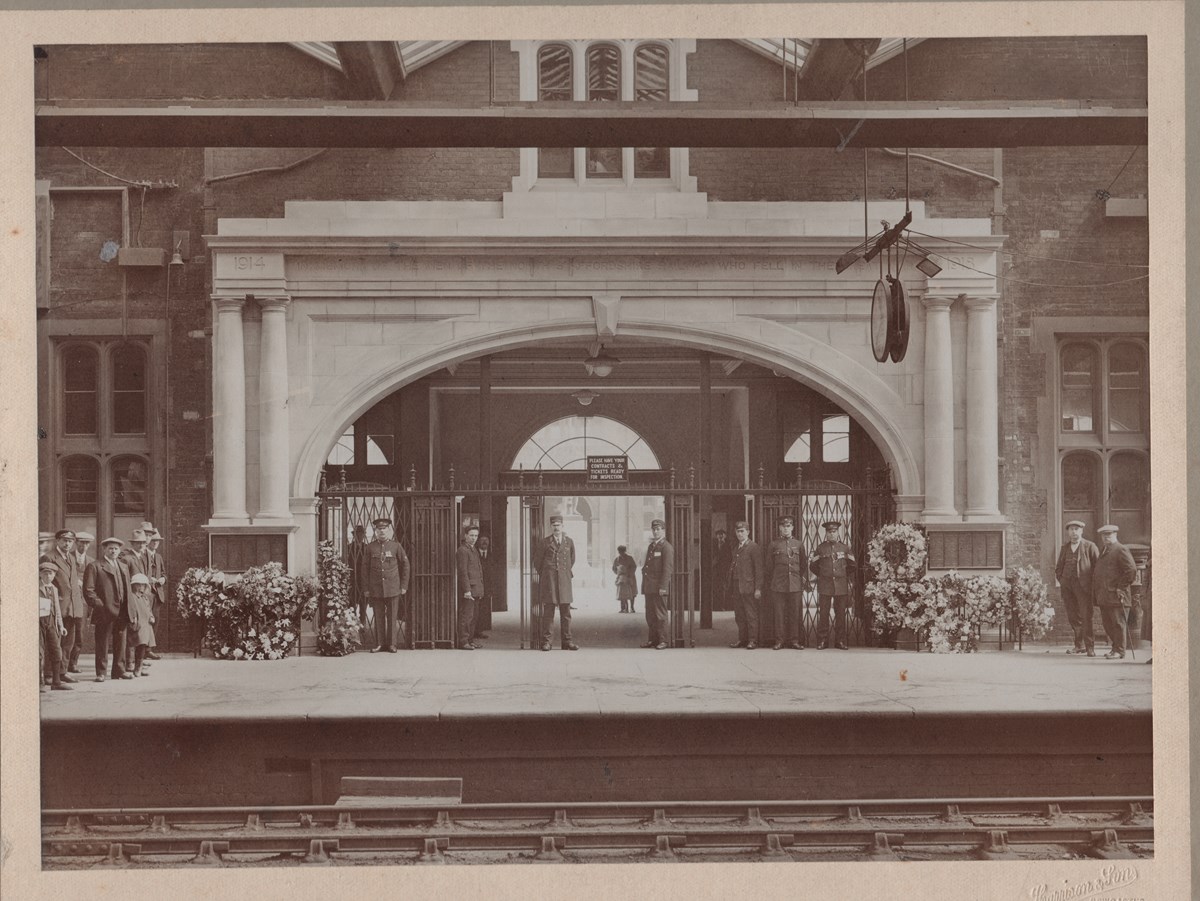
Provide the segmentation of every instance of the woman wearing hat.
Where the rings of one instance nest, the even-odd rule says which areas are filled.
[[[617,549],[618,553],[612,564],[612,570],[616,577],[617,599],[620,605],[620,613],[635,612],[634,606],[637,593],[636,560],[628,554],[626,545],[619,545]]]
[[[154,641],[153,629],[150,623],[152,599],[150,578],[145,574],[137,573],[130,578],[131,592],[128,605],[130,623],[128,629],[128,641],[133,647],[133,666],[132,673],[135,677],[148,675],[148,668],[143,668],[147,650]]]
[[[1072,520],[1066,524],[1067,542],[1061,547],[1055,567],[1055,577],[1059,584],[1061,596],[1073,633],[1073,647],[1067,650],[1067,654],[1084,654],[1094,658],[1093,611],[1093,569],[1099,557],[1099,550],[1094,543],[1082,538],[1085,525],[1082,521]]]

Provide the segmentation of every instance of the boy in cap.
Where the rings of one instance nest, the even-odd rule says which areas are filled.
[[[365,546],[361,565],[364,594],[371,601],[375,615],[375,625],[379,644],[369,652],[396,652],[397,630],[397,616],[401,597],[406,594],[410,576],[410,564],[402,546],[391,538],[391,519],[379,516],[373,523],[375,530],[374,539]]]
[[[1085,524],[1077,519],[1066,523],[1067,542],[1062,545],[1055,565],[1055,577],[1059,584],[1061,596],[1073,633],[1073,647],[1067,650],[1067,654],[1084,654],[1094,658],[1093,609],[1093,570],[1100,553],[1096,545],[1082,537]]]
[[[801,542],[793,537],[794,519],[788,515],[780,519],[778,525],[780,537],[769,545],[765,561],[765,583],[771,592],[774,632],[773,650],[780,650],[786,641],[789,648],[804,649],[802,637],[804,630],[802,593],[807,583],[808,562]]]
[[[745,521],[737,521],[734,526],[735,539],[728,576],[729,587],[734,597],[735,620],[738,628],[738,640],[729,646],[733,648],[756,649],[759,626],[758,610],[761,599],[765,573],[761,547],[749,537],[749,524]]]
[[[1117,540],[1118,526],[1106,525],[1096,530],[1104,542],[1092,573],[1094,603],[1101,608],[1102,622],[1111,644],[1111,650],[1105,655],[1105,659],[1123,659],[1125,654],[1125,642],[1128,610],[1131,599],[1130,588],[1136,577],[1136,566],[1130,551]]]
[[[129,614],[130,576],[119,558],[123,542],[120,538],[110,537],[101,542],[103,557],[87,566],[84,578],[84,594],[91,611],[91,618],[95,633],[95,681],[102,682],[108,678],[109,652],[111,642],[113,679],[134,679],[133,674],[125,670],[126,633],[130,621]]]
[[[645,617],[648,628],[648,640],[640,646],[644,648],[664,649],[668,648],[668,600],[674,569],[674,548],[666,538],[666,522],[661,519],[654,519],[651,524],[652,539],[647,550],[642,567],[642,592],[645,598]]]
[[[77,661],[82,645],[82,624],[86,611],[80,578],[73,554],[75,534],[71,529],[60,529],[55,534],[55,547],[41,559],[41,563],[48,563],[56,567],[53,583],[56,590],[61,621],[65,630],[61,636],[56,632],[53,639],[60,644],[59,662],[61,682],[74,682],[68,671],[78,672],[78,668],[70,670],[72,658]]]
[[[128,630],[128,642],[133,645],[133,663],[132,673],[135,677],[149,675],[148,668],[143,668],[146,653],[153,640],[153,630],[150,624],[152,598],[150,578],[144,574],[136,573],[130,579],[131,594],[128,605],[130,624]]]
[[[572,651],[580,649],[571,638],[571,605],[573,601],[572,580],[576,554],[572,539],[564,534],[564,524],[562,515],[556,514],[550,517],[552,534],[545,537],[534,558],[534,566],[539,574],[539,595],[541,603],[542,651],[550,651],[554,613],[558,608],[560,619],[560,641],[562,649]]]
[[[819,640],[817,650],[824,650],[827,646],[830,634],[830,608],[832,603],[834,610],[833,638],[838,649],[848,649],[847,613],[850,589],[849,582],[849,565],[854,562],[850,547],[839,539],[840,521],[831,520],[824,523],[825,539],[814,550],[814,558],[810,565],[811,572],[817,577],[819,604],[818,632]]]
[[[66,631],[60,614],[57,591],[53,583],[57,568],[54,563],[42,562],[39,566],[39,679],[40,691],[46,691],[47,687],[43,681],[43,674],[48,672],[51,677],[50,688],[54,690],[68,690],[72,687],[62,679],[61,653],[59,639]]]

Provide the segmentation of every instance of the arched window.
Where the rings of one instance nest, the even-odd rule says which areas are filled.
[[[629,470],[656,470],[661,468],[657,457],[639,434],[619,421],[599,416],[571,416],[547,424],[532,435],[517,454],[513,462],[513,469],[538,470],[584,470],[587,456],[616,455],[627,456]]]
[[[669,49],[662,44],[644,44],[637,48],[634,61],[635,75],[634,101],[669,101]],[[635,148],[634,175],[638,178],[667,178],[670,173],[670,155],[667,147],[653,148]]]
[[[60,469],[60,483],[62,520],[66,528],[96,532],[99,518],[99,464],[95,458],[88,456],[72,456],[63,460]]]
[[[1108,361],[1108,428],[1114,432],[1144,432],[1146,407],[1145,352],[1140,345],[1130,342],[1115,343],[1109,348]]]
[[[72,345],[63,350],[63,381],[64,389],[63,426],[65,435],[96,435],[98,431],[98,412],[99,360],[96,348],[85,345]]]
[[[148,469],[146,461],[140,457],[127,456],[115,458],[111,465],[111,492],[114,516],[137,516],[144,517],[148,515]]]
[[[146,430],[146,389],[147,373],[145,349],[139,344],[123,343],[112,348],[112,421],[114,434],[144,434]]]
[[[1150,479],[1148,459],[1143,453],[1130,451],[1114,454],[1109,462],[1109,489],[1110,521],[1120,529],[1120,538],[1123,543],[1144,543],[1148,541],[1148,523],[1150,488]]]
[[[560,44],[552,44],[541,48],[538,57],[538,99],[546,101],[569,101],[573,99],[572,55],[569,48]],[[574,176],[574,149],[569,147],[539,148],[539,172],[541,176],[570,178]]]
[[[1062,489],[1063,505],[1061,525],[1065,528],[1065,523],[1075,519],[1087,523],[1089,533],[1103,523],[1097,522],[1100,517],[1100,458],[1091,452],[1077,452],[1066,455],[1062,461]]]
[[[1071,343],[1063,346],[1061,354],[1061,427],[1064,432],[1094,432],[1096,409],[1096,389],[1098,368],[1098,352],[1094,346],[1086,343]]]
[[[588,48],[586,59],[587,85],[587,101],[617,101],[621,99],[620,62],[620,52],[616,46],[609,44],[598,44]],[[622,152],[619,148],[587,148],[587,173],[589,178],[621,178],[623,174],[622,167]]]

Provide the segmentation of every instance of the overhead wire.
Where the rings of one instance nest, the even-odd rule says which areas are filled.
[[[150,187],[150,183],[145,181],[135,181],[127,179],[109,172],[90,162],[65,146],[61,148],[70,155],[90,168],[108,177],[132,186],[139,187],[144,189]]]
[[[968,265],[936,251],[927,250],[928,255],[940,258],[955,266],[977,272],[998,280],[1034,287],[1071,289],[1078,288],[1100,288],[1121,285],[1146,280],[1150,277],[1149,273],[1125,279],[1105,283],[1063,284],[1036,283],[1001,275]]]
[[[1149,269],[1149,264],[1122,262],[1104,262],[1089,260],[1080,260],[1025,254],[1014,251],[981,247],[977,245],[943,236],[924,233],[909,228],[908,233],[976,250],[999,253],[1018,258],[1084,265]]]

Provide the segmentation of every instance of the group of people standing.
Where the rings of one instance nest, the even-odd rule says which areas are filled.
[[[101,557],[95,560],[87,553],[95,538],[89,533],[65,529],[39,535],[39,671],[43,690],[69,690],[81,671],[79,665],[85,619],[89,619],[94,630],[95,682],[149,676],[149,660],[158,660],[153,626],[167,597],[165,564],[160,551],[162,537],[150,522],[143,522],[140,529],[133,530],[128,545],[114,536],[100,541]]]
[[[1086,524],[1078,519],[1066,523],[1067,540],[1061,548],[1056,563],[1055,574],[1073,633],[1073,645],[1066,653],[1095,657],[1093,626],[1094,607],[1100,607],[1103,626],[1111,646],[1104,659],[1124,659],[1127,644],[1127,629],[1132,586],[1136,580],[1137,570],[1131,551],[1118,540],[1119,527],[1109,524],[1095,530],[1101,540],[1101,547],[1082,537]]]

